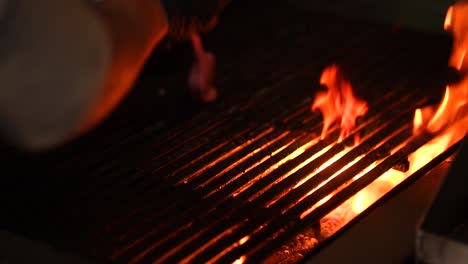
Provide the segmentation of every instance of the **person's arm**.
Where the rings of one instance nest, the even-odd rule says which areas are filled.
[[[229,1],[225,0],[85,0],[0,0],[7,3],[4,17],[0,19],[0,125],[0,136],[13,144],[29,151],[43,150],[59,145],[90,130],[106,118],[132,87],[147,58],[153,49],[166,34],[171,38],[179,40],[188,40],[193,34],[209,31],[214,25],[220,12]]]
[[[152,49],[167,31],[167,22],[158,0],[140,0],[136,1],[116,0],[93,1],[89,0],[43,0],[39,1],[19,0],[7,0],[5,14],[0,25],[0,131],[6,139],[13,144],[29,151],[41,150],[59,145],[93,127],[105,118],[125,95],[131,87],[146,58]]]
[[[99,94],[97,99],[94,104],[81,127],[79,132],[86,131],[100,123],[116,106],[128,92],[132,86],[146,60],[154,48],[168,32],[168,21],[164,10],[159,0],[140,0],[136,1],[120,0],[105,0],[101,1],[89,1],[90,9],[103,21],[112,43],[112,59],[104,87]]]
[[[91,13],[81,0],[70,1],[52,0],[31,1],[25,0],[6,0],[6,8],[0,24],[0,130],[5,141],[27,150],[38,150],[56,145],[66,140],[76,130],[96,96],[96,91],[102,87],[110,60],[111,43],[102,23],[97,16]]]

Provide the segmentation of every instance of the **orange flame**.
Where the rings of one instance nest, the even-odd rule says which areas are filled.
[[[453,6],[450,6],[446,13],[446,15],[444,23],[444,29],[447,31],[452,29],[453,12]]]
[[[341,131],[339,141],[348,136],[355,126],[356,120],[359,116],[363,116],[367,111],[367,104],[362,100],[355,97],[350,82],[344,79],[336,65],[332,65],[325,68],[321,76],[320,81],[321,84],[327,87],[327,91],[321,92],[318,93],[311,107],[311,111],[319,110],[323,116],[322,140],[326,135],[328,130],[333,123],[338,122],[340,123]]]
[[[408,160],[410,164],[408,171],[402,172],[391,169],[385,173],[342,205],[330,213],[327,217],[333,217],[341,219],[342,224],[336,228],[336,231],[356,216],[362,212],[404,180],[429,162],[435,157],[463,138],[468,133],[468,77],[464,77],[459,83],[447,86],[445,94],[438,106],[430,106],[415,110],[413,124],[413,134],[417,135],[423,132],[427,132],[436,136],[433,139],[410,155],[409,154]],[[448,9],[444,25],[445,29],[452,31],[454,38],[454,44],[448,65],[457,69],[461,74],[468,74],[468,64],[465,60],[466,51],[468,48],[468,3],[461,3],[461,1]],[[369,171],[377,165],[372,163],[363,173],[356,176],[353,180],[357,179]]]
[[[402,172],[391,169],[353,197],[351,204],[352,209],[355,214],[359,214],[405,179],[458,141],[462,139],[468,130],[468,117],[458,121],[461,107],[467,105],[467,97],[456,97],[452,95],[454,91],[459,92],[460,89],[467,89],[468,83],[461,83],[459,85],[447,88],[446,93],[438,108],[434,110],[432,107],[428,107],[415,110],[413,133],[418,134],[423,131],[427,131],[431,133],[437,133],[436,137],[413,153],[408,158],[410,165],[408,172]],[[434,113],[431,119],[427,120],[430,113]]]
[[[420,148],[409,156],[408,159],[410,166],[409,170],[405,172],[402,172],[391,169],[381,176],[375,181],[355,195],[350,201],[351,203],[351,208],[353,212],[352,216],[359,214],[366,209],[389,191],[408,177],[458,141],[464,137],[468,130],[468,117],[466,116],[462,119],[457,121],[453,124],[448,120],[452,120],[451,116],[445,120],[448,122],[442,122],[441,119],[436,121],[441,123],[443,127],[449,127],[442,131],[432,140]],[[421,109],[417,109],[415,113],[414,125],[421,125],[422,118]],[[437,112],[452,111],[448,105],[448,104],[441,103],[440,107],[437,110]],[[436,120],[439,115],[434,115],[432,120]],[[428,127],[425,127],[426,131],[428,131]]]
[[[452,32],[453,36],[453,42],[452,53],[449,61],[449,65],[461,71],[466,73],[468,69],[468,65],[465,60],[465,56],[468,48],[468,2],[459,1],[448,9],[446,15],[444,26],[445,30]]]
[[[242,256],[238,259],[233,262],[233,264],[243,264],[246,260],[246,256],[244,255]]]
[[[355,195],[351,201],[353,213],[358,214],[363,211],[378,199],[393,188],[407,177],[419,169],[447,149],[456,142],[462,139],[468,133],[468,78],[465,77],[462,81],[456,84],[447,86],[445,94],[441,102],[437,108],[430,106],[415,110],[413,125],[413,134],[418,134],[424,131],[437,135],[434,139],[423,146],[409,156],[410,167],[408,171],[404,173],[399,171],[391,170],[386,173],[356,195]],[[468,16],[468,4],[458,3],[448,9],[444,24],[444,28],[453,32],[455,41],[449,63],[449,65],[464,73],[466,48],[468,47]]]
[[[468,133],[468,64],[465,60],[466,51],[468,47],[468,2],[456,4],[448,9],[444,26],[447,30],[451,30],[454,35],[454,44],[451,56],[448,64],[457,69],[464,77],[460,82],[447,86],[445,94],[438,106],[430,106],[415,110],[413,124],[413,135],[417,136],[422,133],[428,133],[433,135],[433,139],[408,156],[409,168],[406,172],[390,169],[374,181],[338,207],[321,219],[325,222],[333,219],[337,221],[332,230],[328,230],[321,239],[326,239],[352,220],[415,172],[427,164],[434,158],[442,153],[459,141]],[[328,91],[319,93],[311,107],[312,110],[319,109],[323,116],[323,124],[322,138],[326,135],[327,131],[334,122],[341,122],[341,138],[348,135],[355,125],[355,120],[358,116],[366,114],[367,108],[366,103],[354,97],[350,84],[340,74],[337,66],[333,65],[326,68],[322,74],[320,82],[327,87]],[[339,187],[334,193],[327,196],[301,214],[301,219],[305,217],[351,182],[351,181]],[[378,160],[353,177],[352,181],[357,180],[375,168],[382,160]],[[405,142],[391,150],[392,155],[408,143]],[[352,162],[341,169],[345,170],[354,162]],[[317,188],[327,183],[325,180]],[[315,192],[314,188],[308,195]]]

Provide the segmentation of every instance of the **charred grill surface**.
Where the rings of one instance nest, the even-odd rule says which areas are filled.
[[[304,228],[314,226],[328,213],[391,168],[403,164],[409,154],[431,139],[431,135],[412,136],[412,119],[415,108],[440,100],[443,91],[444,75],[450,44],[448,38],[411,32],[400,29],[300,10],[290,5],[273,1],[265,6],[238,1],[228,12],[220,25],[207,39],[207,46],[217,55],[219,68],[216,82],[222,93],[221,101],[204,108],[180,99],[183,93],[170,87],[185,87],[186,68],[174,66],[190,63],[183,56],[192,57],[186,46],[176,47],[170,52],[156,53],[137,86],[139,90],[126,101],[108,123],[83,140],[46,158],[36,158],[34,170],[44,173],[37,188],[5,190],[5,226],[9,229],[43,240],[62,248],[105,261],[120,263],[139,263],[192,261],[200,264],[214,259],[222,263],[232,262],[245,255],[253,263],[265,258]],[[355,88],[355,93],[369,102],[369,110],[348,138],[338,143],[339,127],[333,127],[325,138],[320,140],[322,115],[309,111],[314,95],[319,89],[318,80],[322,68],[331,62],[340,64]],[[336,194],[310,213],[303,216],[306,211],[331,194]],[[376,162],[380,162],[359,179],[352,178]],[[340,153],[340,157],[327,167],[317,171],[322,165]],[[157,73],[170,60],[169,72]],[[361,138],[360,144],[353,146],[354,137],[357,133]],[[339,174],[343,167],[361,157],[361,159]],[[167,89],[166,97],[157,94],[160,89]],[[166,117],[159,112],[163,107],[169,112]],[[183,54],[179,57],[172,54],[178,50]]]

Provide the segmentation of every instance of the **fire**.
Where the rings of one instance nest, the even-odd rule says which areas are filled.
[[[391,169],[376,180],[364,189],[359,192],[352,198],[351,203],[351,208],[353,212],[353,216],[359,214],[369,207],[386,193],[392,189],[398,184],[402,182],[406,177],[406,173],[401,172]]]
[[[460,121],[456,121],[467,114],[468,98],[468,82],[466,80],[453,86],[448,86],[444,98],[432,118],[428,121],[422,120],[422,124],[427,123],[425,130],[431,133],[440,133],[437,138],[438,139],[430,142],[419,149],[409,157],[410,165],[411,163],[410,171],[414,172],[416,169],[421,167],[433,158],[444,151],[454,143],[460,140],[468,131],[468,124],[464,120]]]
[[[444,29],[447,31],[451,29],[452,27],[452,22],[453,10],[453,6],[450,6],[448,10],[447,11],[444,23]]]
[[[422,111],[421,109],[417,109],[415,112],[415,114],[413,122],[413,134],[416,134],[422,129],[423,125],[423,120]]]
[[[393,170],[387,172],[367,187],[354,196],[351,201],[352,210],[356,214],[360,213],[410,175],[419,169],[465,136],[468,131],[468,93],[468,77],[464,77],[461,82],[451,85],[447,85],[444,97],[437,108],[432,106],[425,107],[415,111],[413,124],[413,134],[417,135],[425,131],[437,135],[434,139],[429,142],[410,155],[408,158],[410,165],[409,170],[405,173]],[[449,65],[455,68],[462,74],[466,74],[465,54],[468,47],[468,15],[468,3],[458,3],[448,9],[444,25],[444,28],[453,32],[454,38],[454,44],[450,58]]]
[[[447,88],[445,95],[437,109],[430,107],[415,110],[413,133],[418,134],[424,131],[437,134],[435,138],[417,150],[408,157],[410,167],[407,172],[402,172],[391,169],[353,197],[351,206],[354,213],[359,214],[409,176],[429,162],[435,157],[463,138],[468,130],[468,117],[456,122],[459,117],[462,106],[468,106],[467,96],[461,97],[452,96],[453,92],[468,88],[468,82],[463,82],[455,86]],[[432,119],[427,119],[429,113],[433,113]]]
[[[457,3],[447,11],[444,28],[451,31],[454,36],[454,44],[448,65],[455,68],[464,77],[459,83],[447,85],[445,93],[438,106],[430,106],[415,110],[413,122],[413,133],[415,137],[423,133],[428,133],[435,135],[433,139],[410,155],[408,159],[410,166],[406,173],[391,169],[339,207],[328,214],[325,218],[339,218],[341,222],[336,231],[370,206],[404,180],[461,139],[468,133],[468,76],[468,65],[465,59],[466,52],[468,48],[468,3]],[[339,92],[350,88],[349,83],[340,79],[337,68],[333,66],[326,69],[320,82],[327,85],[329,92],[319,94],[311,109],[320,109],[324,116],[324,134],[332,123],[340,119],[342,112],[342,98]],[[352,179],[356,180],[376,166],[377,161]],[[353,111],[359,114],[365,113],[365,104],[358,100],[357,106],[363,108]],[[344,128],[343,135],[350,132]]]
[[[408,156],[409,168],[404,172],[391,169],[384,173],[373,182],[336,208],[321,219],[325,223],[330,219],[337,222],[323,237],[320,233],[321,239],[326,239],[361,213],[406,179],[463,138],[468,133],[468,77],[464,77],[459,83],[447,85],[445,93],[439,105],[415,109],[413,123],[413,137],[390,151],[391,156],[409,142],[422,134],[432,136],[432,140],[427,143]],[[326,87],[326,91],[318,93],[311,107],[312,111],[319,110],[323,117],[322,140],[326,135],[329,128],[335,123],[339,123],[341,128],[340,140],[350,135],[356,124],[356,119],[366,114],[368,107],[365,101],[355,97],[350,82],[344,79],[337,65],[332,65],[324,69],[319,82]],[[448,11],[444,27],[454,33],[454,47],[450,58],[449,65],[457,69],[460,74],[468,76],[468,65],[465,59],[465,55],[468,48],[468,14],[468,3],[453,5]],[[300,218],[303,219],[317,208],[331,199],[352,182],[358,180],[380,164],[383,160],[378,160],[355,175],[353,179],[339,187],[332,193],[324,197],[308,209],[301,213]],[[317,170],[298,182],[294,188],[298,187],[347,153],[350,149],[346,149],[326,162]],[[358,161],[364,156],[359,156],[305,195],[310,195]],[[234,263],[242,263],[246,260],[242,257]]]
[[[456,121],[453,126],[450,120],[454,119],[450,116],[445,119],[440,119],[440,116],[446,116],[435,114],[431,120],[436,120],[441,123],[441,127],[449,127],[442,131],[432,140],[413,153],[408,158],[410,165],[409,171],[402,172],[391,169],[381,176],[375,181],[359,192],[350,200],[353,213],[353,217],[362,212],[393,188],[419,169],[436,157],[465,136],[468,131],[468,116]],[[445,111],[452,112],[453,105],[444,103],[447,93],[436,112],[437,113]],[[415,126],[421,126],[423,121],[421,108],[415,111],[414,122]],[[428,124],[424,129],[430,132]],[[422,131],[420,128],[412,131]]]
[[[452,123],[458,116],[458,114],[468,102],[468,92],[467,88],[466,81],[459,84],[451,86],[447,86],[445,95],[440,106],[435,113],[434,117],[429,121],[427,126],[427,130],[432,133],[437,133],[448,125]]]
[[[445,20],[444,28],[448,31],[452,32],[453,36],[453,44],[452,51],[449,62],[449,65],[453,67],[462,72],[466,73],[468,65],[465,60],[466,52],[468,48],[468,3],[466,2],[459,1],[448,9]]]
[[[416,109],[413,121],[413,133],[414,135],[418,135],[423,132],[425,131],[427,124],[432,118],[434,116],[435,110],[436,110],[434,106],[427,106],[429,107],[420,108]]]
[[[311,111],[319,110],[323,116],[322,140],[326,135],[328,130],[335,122],[340,122],[341,131],[339,141],[349,135],[351,131],[355,126],[357,117],[364,115],[367,111],[367,104],[362,100],[355,97],[351,85],[341,74],[337,65],[332,65],[325,68],[320,79],[320,84],[321,84],[327,87],[327,91],[321,92],[318,93],[311,107]]]
[[[246,260],[246,256],[244,255],[240,257],[240,258],[233,262],[233,264],[243,264]]]

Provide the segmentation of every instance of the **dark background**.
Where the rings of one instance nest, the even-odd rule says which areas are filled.
[[[441,33],[443,32],[443,23],[446,11],[451,4],[455,2],[454,0],[386,0],[382,1],[376,0],[313,0],[309,1],[301,0],[289,0],[300,6],[319,9],[342,15],[363,18],[378,22],[409,27],[422,31]]]

